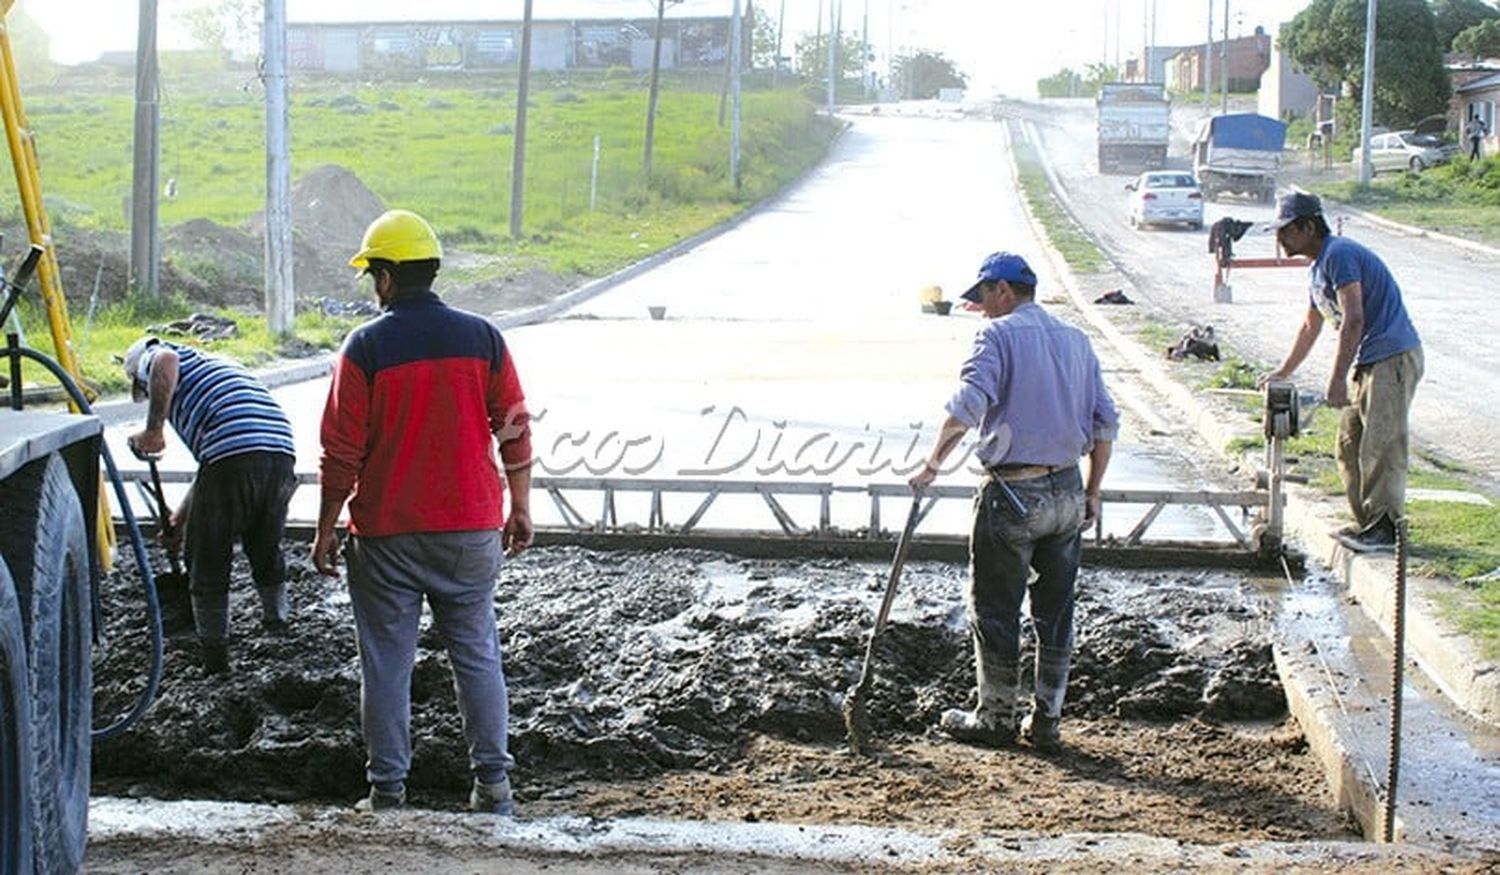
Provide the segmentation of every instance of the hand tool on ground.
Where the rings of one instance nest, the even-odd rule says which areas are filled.
[[[914,496],[905,524],[897,544],[882,602],[869,637],[859,680],[846,694],[843,705],[843,714],[846,726],[846,734],[851,752],[858,755],[863,753],[868,723],[865,699],[873,680],[872,666],[876,641],[887,620],[901,573],[910,550],[912,537],[920,516],[921,494],[919,490]]]
[[[175,545],[171,510],[165,497],[156,460],[152,457],[144,457],[148,463],[155,498],[157,502],[158,524],[169,566],[169,572],[157,575],[155,581],[162,612],[163,628],[170,632],[193,628],[190,590],[188,578],[181,568],[179,546]]]

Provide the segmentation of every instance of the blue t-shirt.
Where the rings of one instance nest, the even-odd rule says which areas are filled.
[[[1310,269],[1310,302],[1335,329],[1340,328],[1343,314],[1337,300],[1337,289],[1352,282],[1360,282],[1364,322],[1363,331],[1354,362],[1355,366],[1370,365],[1419,346],[1420,340],[1403,304],[1400,289],[1384,263],[1368,248],[1346,237],[1332,236],[1325,239],[1321,252]]]

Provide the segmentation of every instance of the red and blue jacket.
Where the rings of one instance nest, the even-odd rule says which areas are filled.
[[[532,463],[529,418],[517,373],[501,333],[485,319],[448,306],[429,290],[408,290],[393,300],[384,314],[349,334],[335,363],[321,427],[320,479],[325,500],[349,497],[350,530],[366,537],[428,532],[482,530],[503,526],[503,483],[494,451],[497,439],[506,471]]]

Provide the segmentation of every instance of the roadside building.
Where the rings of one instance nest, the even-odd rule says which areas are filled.
[[[1278,44],[1279,26],[1269,36],[1269,59],[1267,69],[1261,77],[1258,98],[1257,112],[1262,115],[1287,121],[1299,118],[1316,116],[1320,91],[1311,77],[1304,73]]]
[[[1262,27],[1257,27],[1252,35],[1210,43],[1205,61],[1205,46],[1200,45],[1183,48],[1166,61],[1166,82],[1173,91],[1203,91],[1206,74],[1210,90],[1220,90],[1227,72],[1229,90],[1237,92],[1255,91],[1259,88],[1262,75],[1270,64],[1271,39]]]
[[[1167,82],[1167,67],[1170,60],[1179,53],[1191,47],[1181,46],[1158,46],[1145,46],[1137,56],[1127,59],[1125,69],[1122,75],[1123,81],[1134,82],[1161,83]]]
[[[473,0],[431,0],[423,4],[423,22],[361,10],[288,20],[289,65],[296,71],[356,75],[372,72],[483,71],[515,67],[519,62],[524,12],[523,0],[493,0],[482,5],[483,18],[476,17]],[[600,69],[618,67],[638,70],[651,68],[657,27],[654,3],[623,4],[614,0],[554,0],[534,11],[531,48],[532,70]],[[711,68],[723,66],[728,56],[731,25],[728,5],[714,0],[683,0],[667,4],[662,29],[662,68]],[[747,2],[741,26],[747,42],[754,29],[755,9]]]
[[[1452,90],[1448,113],[1449,130],[1457,132],[1461,138],[1466,123],[1471,114],[1477,115],[1484,124],[1488,133],[1482,141],[1483,152],[1487,155],[1495,154],[1500,145],[1496,130],[1496,108],[1500,101],[1500,67],[1488,65],[1475,65],[1449,71]]]

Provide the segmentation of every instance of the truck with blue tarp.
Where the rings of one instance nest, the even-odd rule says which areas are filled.
[[[1203,120],[1198,127],[1192,146],[1193,169],[1206,199],[1214,199],[1223,194],[1239,194],[1267,203],[1274,199],[1277,176],[1281,168],[1287,125],[1277,119],[1249,113],[1219,115]]]

